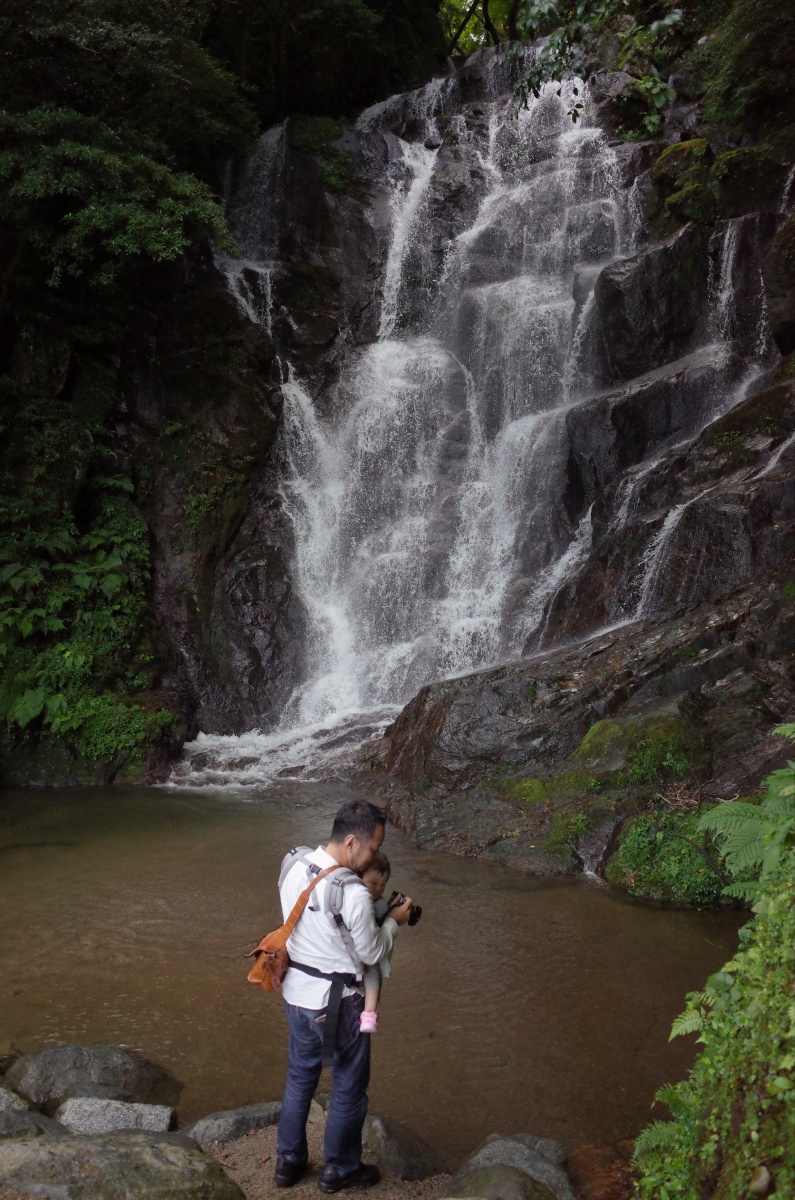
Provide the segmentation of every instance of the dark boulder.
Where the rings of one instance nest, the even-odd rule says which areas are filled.
[[[382,1169],[389,1171],[399,1179],[409,1181],[421,1180],[444,1172],[445,1166],[434,1150],[417,1135],[395,1121],[372,1112],[366,1117],[363,1132],[363,1143],[369,1154]]]
[[[175,1105],[183,1086],[164,1069],[135,1052],[122,1047],[101,1045],[68,1045],[48,1048],[37,1053],[24,1056],[12,1065],[5,1078],[15,1089],[50,1116],[68,1096],[95,1096],[98,1088],[101,1099],[110,1098],[137,1103]]]

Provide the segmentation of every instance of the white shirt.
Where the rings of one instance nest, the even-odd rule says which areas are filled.
[[[316,886],[305,909],[287,943],[289,958],[328,973],[360,973],[366,965],[374,965],[391,952],[399,927],[391,917],[387,917],[380,928],[376,923],[372,898],[363,883],[350,880],[343,887],[342,918],[349,931],[361,962],[353,963],[340,933],[325,907],[325,890],[333,872]],[[331,982],[313,977],[291,967],[283,979],[282,992],[286,1002],[310,1009],[321,1009],[327,1006]],[[297,861],[284,879],[280,893],[283,916],[285,921],[308,882],[306,864]],[[323,869],[336,862],[321,846],[307,856],[308,861]],[[343,996],[361,993],[362,987],[343,988]]]

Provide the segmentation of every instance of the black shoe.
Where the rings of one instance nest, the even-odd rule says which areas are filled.
[[[274,1176],[274,1182],[277,1187],[286,1188],[294,1186],[304,1176],[309,1163],[297,1164],[285,1159],[282,1155],[277,1158],[277,1164]]]
[[[324,1168],[318,1180],[318,1189],[325,1193],[334,1193],[349,1188],[366,1188],[378,1183],[381,1177],[379,1168],[374,1165],[360,1164],[359,1168],[350,1174],[342,1176],[332,1168]]]

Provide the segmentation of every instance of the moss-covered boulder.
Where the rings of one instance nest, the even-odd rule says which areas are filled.
[[[669,233],[688,221],[709,224],[719,218],[731,218],[777,205],[786,172],[782,164],[757,147],[726,150],[716,156],[707,138],[697,138],[673,145],[664,150],[652,168],[651,177],[653,186],[646,199],[647,216],[662,233]]]
[[[717,156],[709,171],[709,178],[714,187],[718,211],[722,217],[731,218],[763,207],[775,205],[780,195],[786,172],[784,167],[757,148],[742,148],[725,152]]]

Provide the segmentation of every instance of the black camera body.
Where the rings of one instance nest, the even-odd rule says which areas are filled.
[[[407,922],[408,926],[413,926],[418,923],[422,914],[422,907],[412,903],[410,910],[410,915]],[[400,907],[405,901],[405,895],[394,890],[388,901],[388,911],[396,907]]]

